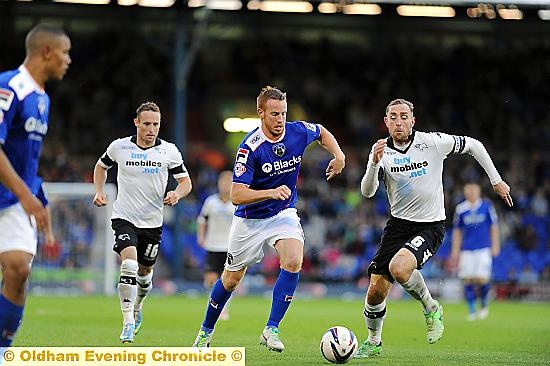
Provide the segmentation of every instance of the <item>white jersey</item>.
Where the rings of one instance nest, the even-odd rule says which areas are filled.
[[[412,142],[403,151],[393,145],[393,139],[389,138],[380,165],[383,170],[382,174],[387,190],[392,216],[402,219],[419,222],[430,222],[445,220],[443,185],[442,181],[443,163],[448,154],[459,154],[465,152],[466,138],[462,136],[455,136],[437,132],[427,133],[413,130],[411,137]],[[372,161],[372,153],[368,161]]]
[[[207,251],[216,252],[227,252],[230,228],[232,223],[235,207],[231,201],[224,202],[220,199],[219,194],[213,194],[206,198],[199,215],[197,219],[198,223],[206,224],[206,231],[204,247]]]
[[[109,145],[105,154],[98,160],[98,164],[107,169],[118,163],[117,181],[118,185],[118,194],[113,206],[112,218],[120,218],[128,221],[139,228],[153,228],[162,226],[163,218],[163,201],[169,173],[176,179],[183,178],[189,175],[183,163],[181,154],[174,144],[158,139],[153,147],[143,149],[138,146],[136,135],[115,140]]]

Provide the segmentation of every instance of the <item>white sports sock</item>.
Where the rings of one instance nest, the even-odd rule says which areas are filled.
[[[141,309],[144,300],[153,287],[152,280],[153,274],[153,270],[148,274],[144,276],[137,275],[137,297],[134,306],[134,311],[137,311]]]
[[[371,305],[365,302],[365,307],[364,314],[366,322],[367,327],[369,332],[368,341],[372,344],[376,344],[380,343],[381,339],[382,329],[386,311],[386,303],[385,299],[382,303],[375,305]]]
[[[437,308],[437,303],[432,297],[426,285],[423,277],[421,273],[416,269],[412,273],[412,274],[408,281],[402,284],[403,288],[414,298],[420,301],[423,305],[426,311],[435,311]]]
[[[123,317],[123,324],[127,324],[129,323],[134,324],[134,318],[133,314],[134,306],[137,294],[136,275],[137,277],[138,264],[136,260],[127,259],[122,261],[120,268],[120,278],[118,286],[118,291],[121,309]]]

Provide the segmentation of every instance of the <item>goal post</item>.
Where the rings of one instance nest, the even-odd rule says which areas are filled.
[[[114,239],[110,219],[112,211],[112,204],[116,198],[117,190],[115,184],[106,184],[104,189],[109,203],[105,207],[97,208],[92,202],[95,191],[94,185],[90,183],[47,183],[43,184],[49,203],[55,240],[54,245],[45,245],[40,237],[36,256],[33,262],[33,267],[29,284],[31,293],[40,294],[99,294],[114,295],[115,287],[117,260],[116,255],[112,250]]]

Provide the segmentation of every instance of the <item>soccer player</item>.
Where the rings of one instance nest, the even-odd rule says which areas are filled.
[[[480,186],[476,183],[467,183],[464,187],[464,195],[466,200],[457,205],[453,222],[452,250],[451,257],[454,262],[459,261],[459,271],[458,276],[463,280],[465,297],[468,305],[468,320],[485,319],[489,312],[488,305],[489,283],[492,271],[492,257],[499,255],[500,245],[497,214],[490,200],[482,199]],[[481,308],[476,315],[476,292],[479,293]]]
[[[26,57],[22,65],[17,69],[0,73],[0,164],[0,230],[2,234],[0,240],[0,261],[3,277],[0,299],[0,349],[10,346],[21,321],[26,297],[26,286],[31,269],[31,264],[37,248],[37,229],[44,232],[46,242],[53,243],[54,239],[51,228],[51,222],[41,178],[37,176],[39,158],[44,136],[47,134],[50,100],[44,89],[47,82],[53,80],[62,80],[71,62],[70,54],[71,41],[63,30],[46,24],[39,24],[30,30],[25,38]]]
[[[234,166],[231,200],[237,206],[230,231],[227,259],[222,276],[213,286],[203,322],[193,346],[198,347],[208,347],[212,338],[216,322],[225,304],[245,274],[246,269],[249,265],[259,262],[263,256],[263,245],[267,244],[275,248],[279,256],[281,270],[274,286],[271,310],[267,323],[260,337],[260,344],[265,345],[269,350],[281,352],[285,349],[279,337],[279,325],[291,302],[297,285],[303,259],[304,236],[295,205],[297,198],[296,185],[302,157],[307,146],[317,140],[334,158],[330,160],[326,169],[326,176],[328,181],[340,174],[345,165],[345,156],[333,135],[325,128],[318,124],[302,122],[286,122],[287,108],[286,94],[276,88],[268,86],[262,89],[257,99],[257,112],[261,121],[261,125],[246,135],[238,149]]]
[[[218,192],[207,197],[197,218],[197,241],[206,251],[206,256],[204,274],[204,286],[209,291],[221,275],[223,271],[227,253],[229,232],[235,208],[230,199],[230,193],[232,181],[232,171],[224,171],[219,174],[217,184],[218,188]],[[226,321],[229,318],[227,302],[219,318]]]
[[[112,226],[115,236],[115,242],[113,250],[121,256],[120,275],[118,290],[123,320],[123,326],[120,340],[124,343],[134,342],[134,337],[140,330],[142,322],[142,305],[145,298],[152,288],[153,269],[159,250],[163,219],[163,205],[175,205],[190,193],[192,185],[189,175],[184,165],[181,153],[175,145],[158,138],[161,116],[159,107],[154,102],[145,102],[138,107],[134,121],[136,128],[136,135],[118,139],[112,142],[94,167],[94,183],[96,192],[92,202],[99,207],[106,205],[107,201],[104,189],[108,169],[118,162],[117,180],[118,184],[117,197],[113,205]],[[164,194],[170,173],[179,182],[175,189]]]
[[[437,133],[427,133],[414,130],[415,120],[412,103],[403,99],[396,99],[388,104],[384,120],[390,136],[379,140],[373,145],[365,174],[361,182],[361,193],[366,197],[373,197],[379,185],[379,176],[384,180],[391,210],[391,216],[386,225],[379,248],[368,269],[370,282],[366,296],[364,314],[369,335],[361,344],[356,357],[362,358],[380,355],[382,348],[381,332],[386,312],[386,298],[395,280],[413,297],[422,303],[427,327],[427,341],[434,344],[443,334],[442,306],[431,295],[419,270],[435,253],[443,241],[445,216],[442,177],[444,159],[450,154],[470,153],[485,170],[495,191],[509,206],[513,205],[509,187],[501,178],[483,144],[474,138]]]

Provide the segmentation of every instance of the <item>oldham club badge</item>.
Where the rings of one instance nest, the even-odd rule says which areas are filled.
[[[282,143],[278,143],[272,146],[272,150],[276,156],[281,157],[284,155],[284,154],[286,150],[285,145]]]

